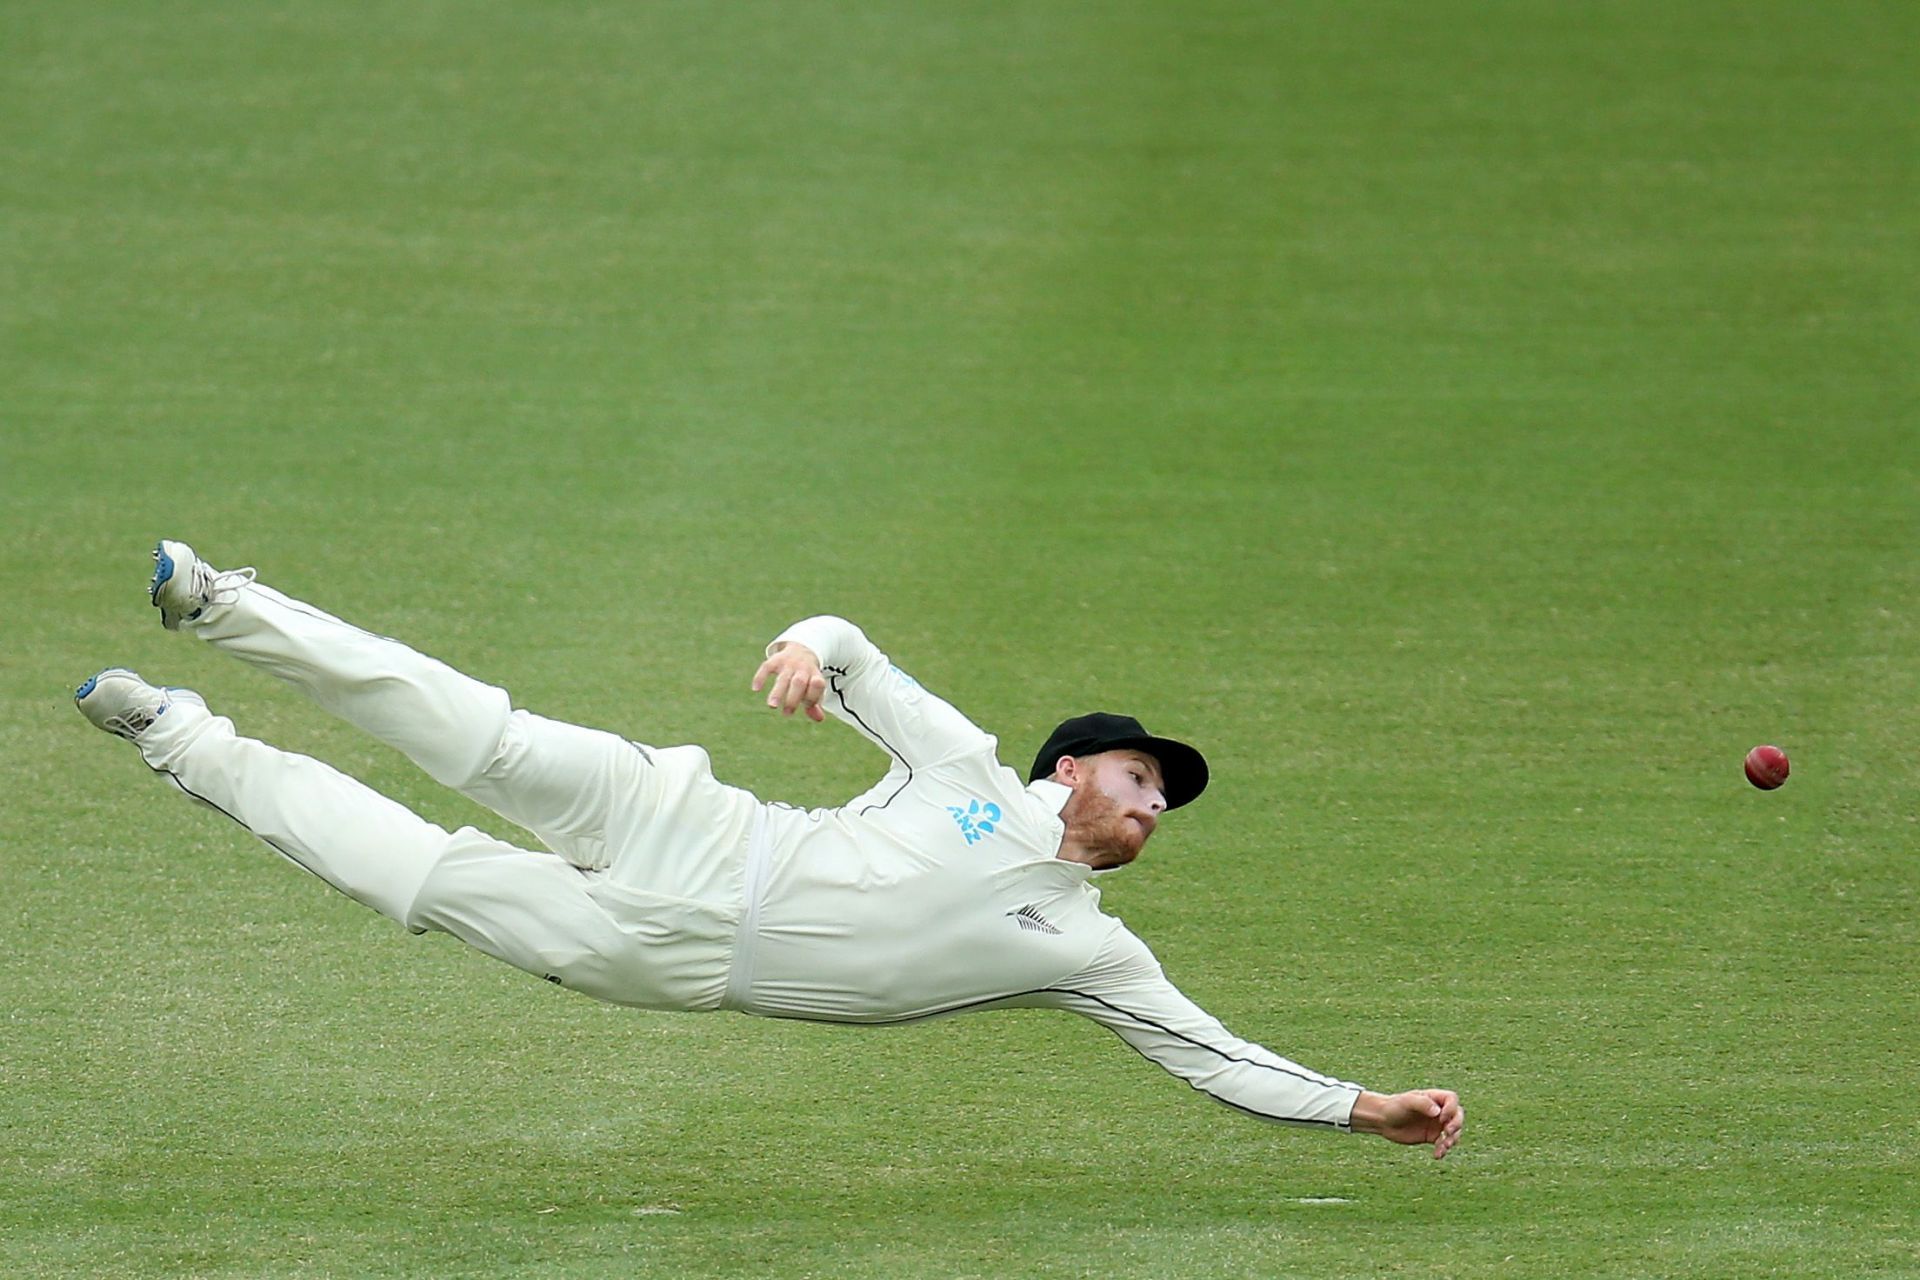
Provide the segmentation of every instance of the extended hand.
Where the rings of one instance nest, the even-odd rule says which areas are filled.
[[[1442,1158],[1458,1141],[1464,1125],[1464,1111],[1455,1092],[1439,1089],[1418,1089],[1388,1096],[1366,1091],[1356,1103],[1350,1125],[1356,1131],[1374,1133],[1395,1142],[1410,1145],[1433,1144],[1435,1159]]]
[[[818,657],[812,650],[798,643],[786,642],[762,663],[754,675],[752,688],[756,693],[772,678],[767,705],[789,716],[802,709],[815,722],[824,721],[825,715],[819,705],[827,690],[827,681],[821,670]]]

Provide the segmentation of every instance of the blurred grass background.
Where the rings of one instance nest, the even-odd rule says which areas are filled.
[[[0,595],[13,606],[0,655],[0,991],[0,1264],[9,1275],[1920,1276],[1912,1112],[1920,650],[1916,119],[1908,60],[1920,20],[1897,3],[849,4],[11,3],[0,61]],[[411,940],[165,792],[67,707],[71,686],[109,663],[201,689],[248,732],[323,757],[444,823],[479,815],[279,688],[156,627],[139,591],[162,533],[510,687],[523,705],[654,741],[706,744],[721,776],[775,798],[827,804],[865,787],[883,763],[850,735],[773,723],[744,688],[765,638],[806,612],[843,612],[1024,760],[1061,714],[1121,708],[1208,751],[1217,781],[1105,895],[1187,990],[1239,1031],[1318,1068],[1387,1088],[1445,1082],[1468,1097],[1469,1141],[1442,1166],[1377,1143],[1267,1129],[1198,1100],[1091,1027],[1023,1013],[871,1033],[593,1007],[436,939]],[[1765,739],[1794,757],[1786,789],[1751,792],[1739,758]]]

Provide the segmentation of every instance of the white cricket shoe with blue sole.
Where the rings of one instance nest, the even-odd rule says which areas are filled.
[[[99,729],[134,742],[176,703],[192,704],[204,710],[207,706],[201,695],[189,689],[156,687],[146,682],[138,673],[123,668],[108,668],[87,680],[75,690],[75,702],[82,714]]]
[[[213,604],[222,603],[221,593],[237,589],[253,579],[254,571],[250,568],[224,573],[200,559],[187,543],[162,539],[153,552],[155,567],[149,590],[151,602],[160,610],[163,626],[169,630],[178,630],[184,622],[197,621]]]

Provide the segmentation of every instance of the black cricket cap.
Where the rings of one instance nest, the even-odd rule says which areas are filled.
[[[1149,735],[1135,717],[1098,712],[1066,720],[1056,728],[1038,754],[1029,777],[1030,782],[1050,776],[1061,757],[1081,757],[1119,749],[1135,749],[1152,756],[1160,766],[1168,810],[1178,808],[1198,797],[1208,784],[1209,772],[1203,755],[1185,743]]]

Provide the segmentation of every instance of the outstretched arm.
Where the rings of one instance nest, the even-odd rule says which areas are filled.
[[[1118,928],[1101,955],[1081,972],[1019,1003],[1071,1010],[1107,1027],[1142,1055],[1219,1102],[1251,1116],[1281,1123],[1372,1133],[1409,1146],[1431,1144],[1441,1158],[1459,1141],[1465,1117],[1456,1093],[1426,1088],[1387,1096],[1314,1071],[1233,1034],[1173,986],[1143,942],[1123,928]]]

